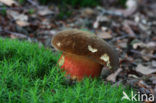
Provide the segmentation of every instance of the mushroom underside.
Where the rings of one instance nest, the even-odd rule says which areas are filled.
[[[89,58],[82,56],[71,54],[67,54],[63,53],[58,62],[59,65],[62,70],[66,72],[66,75],[70,75],[71,79],[76,79],[80,80],[84,78],[85,77],[93,77],[91,78],[98,77],[100,74],[102,69],[102,65],[94,61]]]

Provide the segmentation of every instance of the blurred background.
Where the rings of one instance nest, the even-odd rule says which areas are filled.
[[[134,87],[139,89],[143,93],[152,93],[156,95],[156,32],[156,0],[0,0],[0,36],[15,39],[23,40],[27,40],[31,42],[36,42],[47,47],[51,47],[50,41],[53,36],[58,32],[67,28],[75,28],[95,33],[99,37],[106,40],[111,44],[115,46],[120,55],[120,65],[119,69],[116,73],[116,75],[111,75],[107,79],[112,82],[129,84]]]
[[[96,0],[82,0],[84,1],[76,0],[0,0],[0,35],[2,36],[14,38],[22,38],[31,40],[39,42],[47,46],[49,45],[49,41],[47,41],[49,37],[53,36],[57,32],[63,29],[68,28],[74,28],[85,29],[93,32],[99,36],[105,39],[115,39],[120,36],[131,36],[135,37],[139,36],[139,38],[146,40],[152,39],[150,38],[156,39],[156,37],[152,34],[156,33],[155,29],[153,29],[156,24],[155,22],[156,16],[155,17],[156,11],[156,4],[154,0]]]

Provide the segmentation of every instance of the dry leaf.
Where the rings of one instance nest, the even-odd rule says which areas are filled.
[[[135,43],[133,43],[133,48],[136,49],[139,47],[148,49],[152,49],[152,51],[155,47],[156,49],[156,42],[143,43],[143,42],[138,41]]]
[[[27,38],[27,36],[25,35],[20,33],[10,32],[11,35],[9,36],[14,39],[17,38]]]
[[[111,31],[105,32],[107,31],[101,31],[103,32],[98,32],[97,35],[98,36],[103,39],[111,39],[112,38]]]
[[[119,69],[107,77],[106,79],[109,81],[115,82],[116,80],[117,75],[123,70],[120,68]]]
[[[136,71],[140,72],[141,73],[146,75],[154,73],[156,73],[156,69],[151,69],[151,68],[147,66],[143,66],[142,64],[138,64],[137,68],[136,66]]]
[[[139,77],[133,74],[129,74],[128,77],[137,78]]]
[[[18,5],[16,4],[18,3],[13,0],[0,0],[0,2],[1,2],[6,5],[8,6],[12,6],[14,4]]]
[[[136,0],[127,0],[126,5],[128,10],[129,9],[137,9],[138,5],[138,1]]]
[[[154,95],[156,98],[156,85],[154,88]]]
[[[38,12],[39,15],[44,16],[49,15],[55,13],[48,8],[49,7],[44,6],[40,6]]]
[[[93,24],[93,28],[97,29],[99,27],[100,23],[105,22],[111,22],[109,18],[107,16],[103,16],[99,15],[101,16],[97,16],[96,20]]]
[[[99,27],[99,22],[97,21],[96,20],[93,24],[93,28],[96,29]]]
[[[156,48],[156,42],[148,42],[150,43],[146,43],[145,46],[147,48],[152,48],[150,49],[154,48],[152,49]]]
[[[156,67],[156,61],[154,59],[152,62],[152,67]]]
[[[136,49],[139,47],[144,47],[145,46],[144,43],[140,42],[135,43],[133,44],[133,48]]]
[[[124,12],[123,10],[123,13],[125,17],[130,16],[137,10],[138,6],[138,0],[127,0],[126,4],[127,8]]]
[[[14,21],[15,20],[27,21],[28,20],[28,16],[24,14],[21,14],[17,12],[12,10],[8,10],[7,13],[9,15],[12,17],[13,17]]]
[[[117,45],[122,48],[127,48],[127,39],[125,39],[118,41],[118,44]]]
[[[95,11],[93,9],[89,8],[84,8],[86,9],[82,9],[81,12],[81,16],[84,17],[90,17],[94,15],[95,13]]]
[[[28,20],[28,16],[24,14],[21,14],[17,12],[12,10],[8,10],[7,13],[9,15],[15,20],[16,20],[16,23],[20,26],[25,26],[29,25]]]
[[[123,24],[124,27],[123,28],[131,37],[135,37],[135,33],[134,32],[130,26],[128,21],[124,21]]]
[[[143,49],[140,53],[142,54],[142,58],[147,61],[148,61],[152,58],[153,54],[153,50],[151,49]]]
[[[25,21],[23,21],[17,20],[16,23],[17,24],[22,27],[30,25],[29,24],[29,23]]]

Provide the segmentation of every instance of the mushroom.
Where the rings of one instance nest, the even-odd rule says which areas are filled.
[[[68,30],[62,31],[58,33],[53,37],[51,42],[52,42],[53,47],[58,50],[63,52],[58,62],[58,64],[62,70],[66,71],[66,75],[71,75],[69,76],[73,79],[81,80],[85,77],[97,77],[100,75],[103,65],[105,65],[108,69],[112,70],[116,70],[118,66],[119,62],[118,56],[117,53],[112,46],[107,43],[107,42],[93,34],[88,32],[75,29],[72,29]]]

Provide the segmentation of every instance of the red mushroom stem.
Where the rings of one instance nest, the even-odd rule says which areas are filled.
[[[82,56],[78,56],[73,54],[69,54],[63,53],[58,62],[59,63],[59,67],[60,65],[62,70],[63,69],[65,72],[66,70],[66,75],[70,75],[71,79],[74,79],[81,80],[85,77],[93,77],[91,78],[98,77],[100,74],[102,69],[102,65],[98,63],[97,63],[90,59],[86,57]]]

